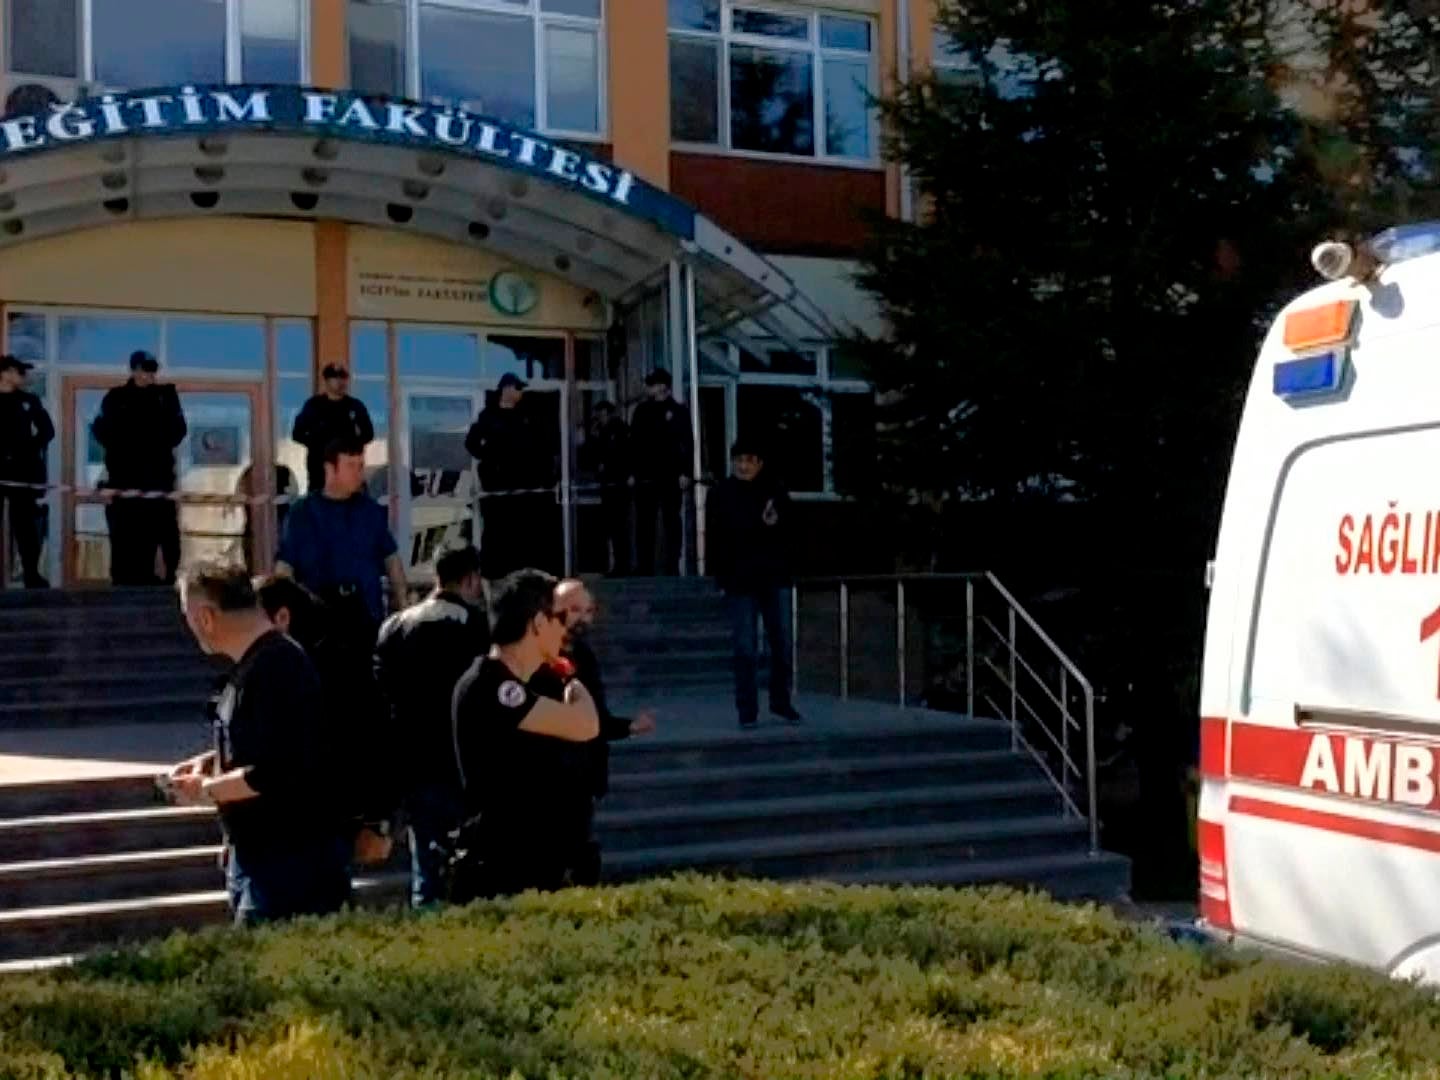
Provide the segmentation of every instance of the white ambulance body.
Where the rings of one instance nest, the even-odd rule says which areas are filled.
[[[1308,293],[1283,311],[1264,343],[1240,424],[1213,569],[1201,695],[1200,904],[1202,919],[1214,930],[1318,957],[1350,960],[1393,973],[1440,982],[1440,229],[1439,225],[1393,230],[1374,241],[1384,265],[1367,285],[1340,279]]]

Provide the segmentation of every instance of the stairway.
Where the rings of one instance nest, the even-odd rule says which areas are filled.
[[[724,597],[707,578],[612,578],[587,581],[600,606],[592,643],[605,665],[606,690],[610,695],[622,697],[636,693],[657,696],[706,693],[729,694],[732,686],[730,620]]]

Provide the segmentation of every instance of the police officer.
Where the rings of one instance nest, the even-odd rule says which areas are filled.
[[[636,478],[637,546],[640,573],[678,575],[681,545],[683,493],[690,487],[693,477],[693,436],[689,409],[672,397],[672,381],[669,372],[657,369],[644,380],[648,399],[635,408],[631,422],[631,444]],[[663,536],[663,553],[657,558],[655,537],[657,515]]]
[[[43,485],[46,480],[45,449],[56,434],[51,419],[39,398],[23,389],[25,375],[34,366],[11,355],[0,356],[0,506],[8,506],[10,528],[19,551],[26,588],[46,588],[49,583],[38,573],[42,531],[38,488],[4,485],[4,480],[19,485]]]
[[[453,743],[451,707],[457,681],[489,649],[489,627],[480,606],[483,602],[480,552],[469,545],[441,553],[436,563],[437,588],[423,601],[390,616],[381,627],[375,651],[375,677],[388,709],[391,736],[385,743],[394,748],[392,782],[409,828],[412,869],[411,905],[418,909],[441,900],[449,833],[462,822],[463,805]]]
[[[534,491],[554,483],[550,457],[523,403],[527,383],[511,372],[500,378],[495,399],[483,409],[467,433],[465,448],[478,461],[478,475],[483,494],[482,511],[483,528],[482,555],[485,577],[493,582],[521,568],[542,562],[535,552],[546,543],[544,507],[554,496]]]
[[[356,440],[363,448],[374,439],[373,423],[365,405],[348,393],[350,374],[344,367],[331,362],[322,370],[323,384],[322,392],[307,400],[297,416],[293,426],[292,439],[306,448],[307,490],[313,494],[325,487],[324,450],[330,444],[338,440]]]
[[[561,701],[538,696],[528,684],[538,671],[560,660],[565,638],[564,613],[556,608],[556,579],[541,571],[524,569],[496,584],[491,601],[492,648],[465,673],[456,688],[452,707],[453,735],[467,815],[475,822],[474,840],[479,870],[454,899],[513,894],[531,888],[545,890],[563,887],[569,862],[577,846],[574,798],[588,798],[588,792],[566,785],[564,774],[555,768],[557,744],[588,743],[600,733],[599,719],[592,696],[577,679],[565,682]]]
[[[132,489],[155,493],[173,493],[176,482],[175,451],[188,432],[176,387],[157,382],[158,362],[152,353],[141,350],[130,355],[130,380],[106,393],[91,431],[105,452],[106,477],[102,486],[113,489]],[[154,563],[157,547],[164,562],[164,582],[174,583],[180,552],[178,506],[171,498],[114,498],[105,508],[111,543],[111,580],[116,586],[155,584]]]
[[[630,572],[630,528],[631,488],[634,483],[630,455],[630,431],[611,402],[601,401],[596,406],[591,432],[583,447],[586,463],[594,472],[601,486],[600,499],[606,539],[612,553],[611,573],[622,577]]]

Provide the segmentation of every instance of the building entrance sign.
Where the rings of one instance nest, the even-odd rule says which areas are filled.
[[[625,170],[523,129],[453,108],[300,87],[231,85],[220,87],[188,85],[111,94],[50,107],[43,111],[0,121],[0,161],[37,151],[140,136],[186,136],[263,132],[371,142],[426,151],[458,154],[529,174],[609,202],[685,238],[695,235],[695,213],[690,207]]]

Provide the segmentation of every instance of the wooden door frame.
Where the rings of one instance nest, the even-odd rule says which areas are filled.
[[[82,504],[103,504],[105,499],[93,496],[80,497],[74,489],[76,474],[77,395],[85,390],[107,390],[124,384],[124,380],[98,375],[62,373],[60,390],[62,446],[61,450],[62,496],[59,502],[61,517],[60,535],[62,568],[65,587],[107,585],[94,579],[79,580],[75,530],[76,509]],[[239,380],[179,378],[171,381],[179,393],[226,393],[247,395],[251,400],[252,478],[257,472],[262,479],[261,491],[274,494],[274,464],[272,420],[267,382],[263,379]],[[253,518],[254,542],[260,555],[254,572],[265,573],[272,569],[275,546],[275,503],[271,501],[260,505],[264,510]],[[244,497],[236,495],[233,505],[242,505]],[[178,501],[182,507],[187,501],[182,495]],[[205,499],[204,504],[214,505],[214,499]]]

